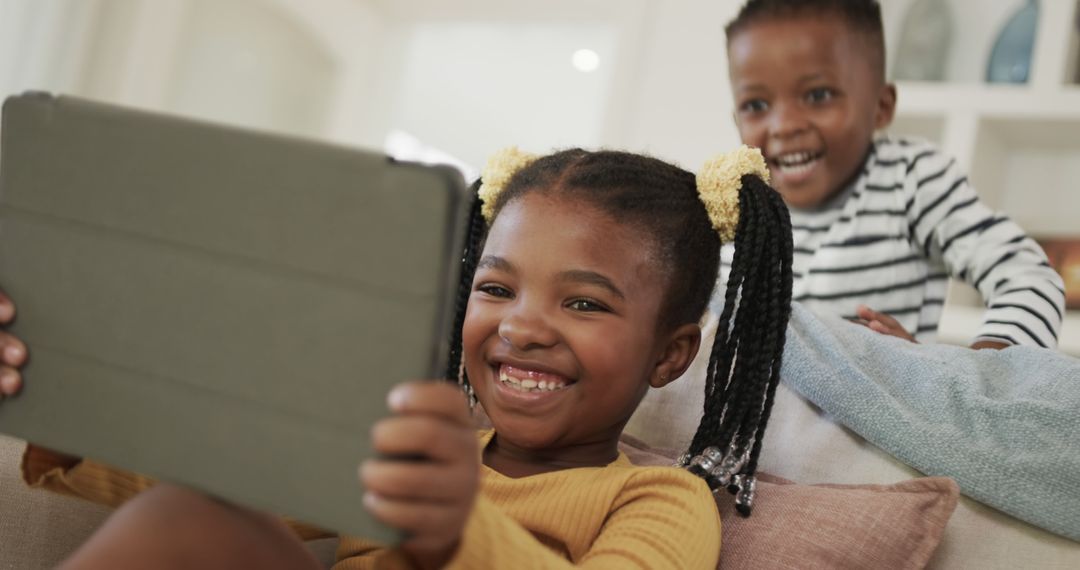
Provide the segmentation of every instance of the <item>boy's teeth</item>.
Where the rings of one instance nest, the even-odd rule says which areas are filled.
[[[809,152],[797,152],[782,155],[777,157],[776,160],[777,164],[782,167],[788,167],[799,166],[810,162],[816,158],[816,156]]]

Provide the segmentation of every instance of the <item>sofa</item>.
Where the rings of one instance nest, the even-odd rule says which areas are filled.
[[[957,569],[1020,568],[1063,569],[1080,568],[1080,543],[1041,529],[959,494],[955,482],[941,477],[925,477],[848,429],[782,382],[778,388],[759,466],[759,488],[754,514],[746,520],[733,513],[730,496],[717,496],[724,522],[720,568],[862,568],[871,567]],[[78,545],[108,516],[107,508],[24,486],[17,471],[24,442],[0,435],[0,570],[52,568]],[[684,377],[661,390],[651,391],[627,427],[623,450],[638,463],[668,463],[694,432],[700,412],[703,375],[708,345]],[[328,567],[333,560],[334,539],[308,543]],[[716,320],[711,315],[705,323],[706,339],[715,331]]]

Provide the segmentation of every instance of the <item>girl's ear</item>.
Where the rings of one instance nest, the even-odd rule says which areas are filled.
[[[650,380],[650,385],[655,388],[660,388],[680,377],[691,364],[699,349],[701,338],[701,330],[698,324],[688,323],[678,327],[669,335],[666,345],[657,362]]]

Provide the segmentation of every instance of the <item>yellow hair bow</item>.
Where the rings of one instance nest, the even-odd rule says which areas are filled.
[[[712,225],[718,232],[723,243],[730,242],[734,239],[739,220],[739,191],[742,185],[741,177],[748,174],[756,175],[768,184],[769,172],[764,158],[759,149],[742,145],[738,149],[715,157],[706,162],[696,178],[699,198],[705,206]]]

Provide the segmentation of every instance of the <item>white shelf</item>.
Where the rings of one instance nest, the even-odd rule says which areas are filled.
[[[939,327],[939,342],[965,346],[970,345],[983,320],[985,312],[985,308],[954,304],[946,304]],[[1080,358],[1080,311],[1067,311],[1059,338],[1059,351]]]
[[[1053,119],[1066,118],[1080,121],[1080,85],[1063,85],[1055,89],[1041,89],[1027,85],[988,84],[968,83],[959,84],[919,82],[903,82],[898,85],[898,116],[946,116],[953,113],[974,114],[989,118],[1024,119]]]

